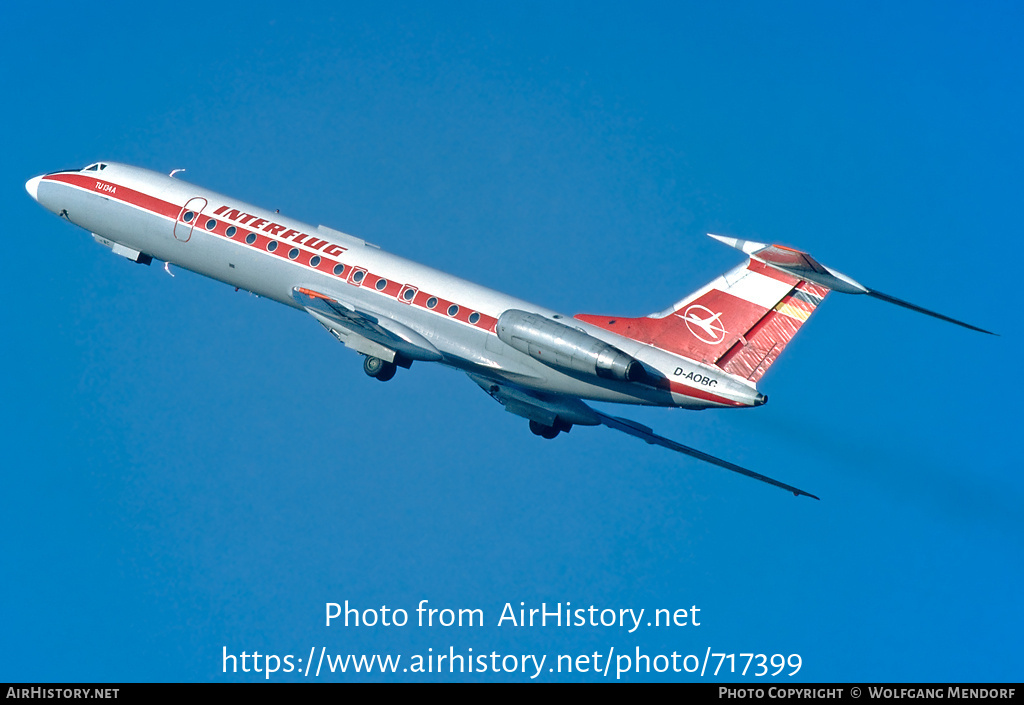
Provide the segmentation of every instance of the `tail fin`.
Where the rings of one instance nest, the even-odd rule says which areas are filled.
[[[725,371],[757,382],[831,289],[779,269],[752,255],[745,264],[738,266],[666,310],[644,318],[619,318],[582,314],[576,318],[632,339],[699,361],[716,365]],[[739,249],[735,243],[754,244],[760,249],[767,246],[713,236]],[[796,256],[804,254],[779,248]]]
[[[755,382],[759,380],[831,289],[841,293],[864,294],[976,331],[996,335],[991,332],[868,288],[845,275],[821,264],[807,253],[781,246],[710,235],[714,238],[749,255],[748,262],[728,272],[665,311],[642,318],[619,318],[580,314],[576,318],[632,339],[702,362],[716,365],[725,371]]]

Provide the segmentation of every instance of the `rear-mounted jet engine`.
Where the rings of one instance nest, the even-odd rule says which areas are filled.
[[[646,380],[646,373],[641,363],[617,348],[601,341],[581,330],[557,322],[537,314],[509,308],[498,318],[496,332],[501,341],[552,368],[594,376],[604,379],[634,382]]]

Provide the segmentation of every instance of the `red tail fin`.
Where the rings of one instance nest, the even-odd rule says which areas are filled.
[[[716,365],[725,371],[756,382],[774,361],[828,292],[828,288],[774,268],[752,257],[744,264],[728,272],[667,310],[644,318],[625,318],[580,314],[576,318],[632,339],[699,361]]]

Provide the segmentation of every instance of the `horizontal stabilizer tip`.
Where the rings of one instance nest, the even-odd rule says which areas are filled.
[[[878,291],[869,289],[866,293],[870,296],[912,310],[979,332],[995,336],[999,335],[992,332],[930,310],[888,295]]]
[[[771,245],[707,233],[710,237],[741,251],[775,269],[799,278],[841,293],[863,294],[979,332],[991,335],[998,335],[992,332],[930,310],[866,287],[848,276],[820,263],[807,253],[780,245]]]
[[[721,242],[729,246],[742,251],[748,255],[759,250],[766,248],[767,244],[735,238],[708,233],[708,236]]]

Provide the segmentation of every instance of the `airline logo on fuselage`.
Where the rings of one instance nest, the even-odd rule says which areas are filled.
[[[345,252],[347,248],[330,242],[258,217],[224,205],[214,211],[213,215],[236,222],[253,230],[258,229],[276,238],[283,240],[289,240],[296,244],[301,244],[304,248],[319,251],[328,256],[337,256]]]

